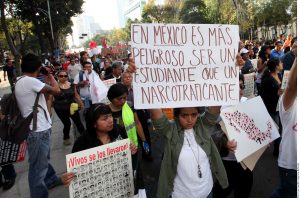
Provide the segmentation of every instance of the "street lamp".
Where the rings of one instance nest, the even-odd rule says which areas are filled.
[[[54,39],[53,29],[52,22],[51,14],[50,9],[49,0],[47,0],[48,11],[45,10],[41,8],[37,8],[39,11],[46,15],[49,19],[51,32],[52,40],[53,44],[55,44]],[[36,16],[39,16],[39,13],[36,13]]]

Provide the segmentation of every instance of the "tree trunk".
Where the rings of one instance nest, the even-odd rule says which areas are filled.
[[[37,12],[36,8],[35,10],[35,6],[33,2],[34,1],[28,1],[33,10],[32,15],[32,21],[34,25],[36,34],[37,34],[38,39],[40,44],[41,52],[42,53],[48,54],[47,53],[47,49],[45,44],[43,34],[42,36],[42,31],[38,22],[37,16],[35,15]]]
[[[13,42],[7,27],[5,14],[4,12],[5,4],[5,0],[2,0],[1,3],[1,22],[2,28],[5,34],[7,42],[13,55],[14,55],[16,71],[17,76],[19,76],[21,73],[20,61],[21,57],[20,53],[17,50]]]
[[[47,51],[43,36],[41,31],[40,26],[38,23],[37,19],[35,18],[33,18],[33,24],[34,24],[37,35],[39,42],[41,50],[41,53],[43,53],[47,54]]]

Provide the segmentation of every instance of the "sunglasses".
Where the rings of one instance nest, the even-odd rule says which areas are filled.
[[[68,78],[68,75],[58,75],[58,77],[62,78],[65,77],[63,78]]]

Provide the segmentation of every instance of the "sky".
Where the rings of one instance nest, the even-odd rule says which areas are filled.
[[[95,22],[99,24],[100,25],[102,29],[108,30],[109,29],[113,29],[114,27],[119,28],[118,13],[117,0],[85,0],[85,2],[83,5],[83,13],[84,15],[93,16],[95,20]]]

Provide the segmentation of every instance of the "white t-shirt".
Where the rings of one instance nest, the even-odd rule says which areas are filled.
[[[36,97],[38,92],[40,92],[45,85],[44,83],[37,79],[32,77],[25,76],[16,83],[15,89],[15,93],[17,100],[18,105],[23,117],[26,117],[32,112],[35,100]],[[48,111],[46,101],[44,95],[45,94],[40,94],[38,104],[42,106],[43,109],[39,108],[37,109],[39,110],[37,116],[37,130],[34,132],[39,132],[47,130],[50,128],[52,123],[51,118]],[[44,110],[46,111],[47,117],[48,118],[45,117]],[[32,130],[32,123],[31,121],[30,129]]]
[[[177,172],[174,181],[174,188],[172,194],[172,198],[182,198],[186,197],[193,198],[206,198],[212,190],[213,184],[213,180],[209,162],[207,155],[204,151],[197,143],[194,136],[194,129],[188,129],[184,131],[185,136],[183,146],[180,153],[178,161]],[[199,178],[198,173],[198,166],[197,161],[199,159],[199,163],[201,168],[202,178]],[[189,141],[191,145],[192,149],[189,146],[188,142]],[[196,161],[195,156],[198,156]],[[186,140],[188,137],[188,141]]]
[[[90,90],[90,85],[85,85],[84,87],[80,87],[80,96],[83,97],[91,97]],[[83,72],[83,80],[89,80],[90,84],[94,82],[92,82],[93,80],[93,74],[94,76],[93,70],[89,75],[87,72]],[[80,81],[79,77],[79,73],[75,76],[74,80],[74,84],[79,84]]]
[[[283,168],[297,170],[297,100],[295,100],[293,106],[288,109],[287,112],[284,108],[283,103],[283,97],[280,97],[279,102],[279,112],[281,120],[282,126],[282,137],[280,145],[279,152],[278,165]]]
[[[68,69],[67,68],[68,74],[70,79],[74,79],[77,74],[78,74],[81,69],[81,66],[78,64],[73,65],[69,64]]]

